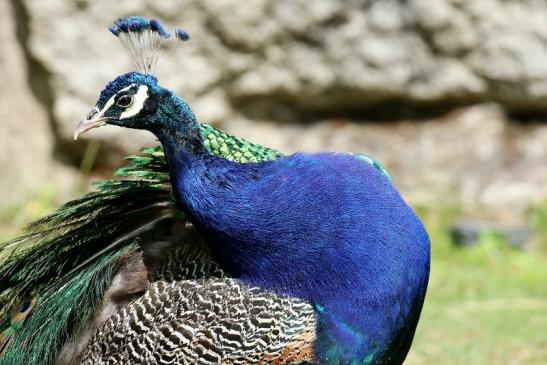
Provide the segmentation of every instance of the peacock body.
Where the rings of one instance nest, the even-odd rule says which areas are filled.
[[[174,93],[160,86],[156,78],[150,74],[155,56],[143,55],[137,65],[142,71],[121,75],[104,87],[93,111],[79,124],[74,136],[106,124],[148,130],[157,136],[163,148],[144,150],[145,156],[131,156],[129,166],[118,170],[121,180],[102,182],[98,190],[70,203],[31,226],[28,235],[0,247],[3,264],[0,270],[0,299],[3,330],[0,340],[0,364],[82,363],[87,364],[245,364],[264,363],[287,364],[402,364],[410,347],[425,295],[429,273],[429,239],[420,221],[397,192],[385,170],[377,162],[365,156],[331,153],[282,155],[276,151],[233,137],[198,122],[188,105]],[[132,17],[118,21],[110,30],[119,38],[155,34],[160,41],[170,35],[159,22]],[[175,36],[184,40],[189,37],[178,29]]]

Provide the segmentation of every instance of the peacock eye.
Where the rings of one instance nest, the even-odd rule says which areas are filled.
[[[117,105],[123,108],[127,108],[132,105],[133,101],[133,97],[129,95],[123,95],[116,101]]]
[[[31,306],[31,301],[26,301],[22,303],[21,303],[18,309],[19,313],[23,313],[27,311]]]

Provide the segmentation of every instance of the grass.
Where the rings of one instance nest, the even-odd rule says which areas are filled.
[[[509,248],[500,238],[492,235],[484,235],[479,246],[472,248],[458,248],[452,244],[448,229],[451,219],[458,214],[458,210],[445,208],[438,210],[421,208],[417,210],[426,223],[432,242],[432,270],[428,294],[413,346],[406,364],[489,365],[544,364],[547,357],[547,249],[547,204],[536,207],[530,219],[537,231],[536,244],[532,249],[524,251]],[[53,209],[54,191],[49,188],[26,202],[1,209],[0,214],[0,242],[20,233],[25,223]]]
[[[55,208],[56,195],[56,189],[52,187],[46,187],[27,198],[9,203],[5,206],[0,207],[0,243],[16,237],[23,232],[24,228],[30,221],[49,213]]]
[[[428,294],[413,346],[406,364],[495,365],[544,364],[547,356],[547,256],[544,249],[547,224],[547,204],[535,210],[533,222],[538,233],[534,249],[523,251],[509,248],[503,240],[493,235],[485,235],[477,247],[469,248],[454,247],[447,228],[454,212],[447,211],[421,210],[421,214],[427,224],[432,243],[432,268]]]
[[[0,206],[0,243],[16,237],[23,233],[25,227],[28,223],[49,213],[53,212],[55,208],[59,206],[60,194],[56,187],[50,185],[39,190],[24,198],[8,202],[6,206]],[[91,172],[95,164],[98,153],[101,147],[101,143],[97,141],[90,141],[87,145],[79,169],[79,177],[77,185],[61,196],[80,196],[88,189],[91,181]]]

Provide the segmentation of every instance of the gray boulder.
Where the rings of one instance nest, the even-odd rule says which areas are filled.
[[[61,186],[66,187],[73,183],[73,172],[68,173],[69,168],[57,162],[54,157],[55,143],[54,134],[50,124],[47,112],[31,90],[27,81],[31,77],[24,51],[20,46],[16,34],[16,23],[9,3],[2,1],[0,5],[0,43],[2,47],[0,54],[0,67],[2,79],[0,86],[0,144],[1,148],[0,159],[0,212],[5,213],[4,209],[25,200],[34,193]],[[66,198],[62,188],[55,192]]]
[[[4,51],[0,56],[3,83],[0,89],[0,144],[6,152],[0,155],[0,166],[4,173],[0,188],[8,195],[40,188],[45,180],[64,189],[69,185],[59,182],[59,159],[77,165],[90,148],[85,143],[72,141],[73,128],[94,104],[101,88],[115,76],[133,69],[130,58],[106,28],[116,17],[138,14],[163,19],[170,27],[181,26],[191,34],[192,41],[179,46],[160,62],[157,73],[161,83],[186,98],[202,121],[214,122],[230,132],[288,152],[328,150],[366,153],[382,161],[393,175],[395,183],[412,202],[434,204],[448,200],[458,202],[471,209],[486,207],[498,214],[521,214],[529,204],[546,198],[547,127],[541,124],[517,126],[506,119],[506,111],[547,115],[547,2],[538,0],[441,0],[321,1],[287,0],[275,1],[197,0],[109,2],[85,0],[13,0],[0,6],[1,39]],[[98,154],[102,167],[120,163],[122,155],[135,153],[139,146],[157,144],[149,133],[104,127],[83,136],[102,145]],[[433,109],[441,111],[419,120],[405,118],[407,110]],[[389,123],[362,122],[372,118],[382,121],[382,116],[400,120]],[[458,109],[453,107],[477,103],[475,107]]]
[[[69,143],[75,123],[93,104],[101,87],[116,75],[133,68],[119,43],[105,30],[110,21],[120,16],[139,14],[162,19],[171,26],[182,26],[192,35],[192,42],[177,48],[172,57],[161,60],[158,75],[163,84],[173,88],[190,102],[202,120],[221,121],[240,113],[255,118],[295,120],[303,115],[318,113],[330,115],[350,114],[361,116],[378,107],[392,111],[399,105],[422,107],[489,101],[499,102],[511,111],[547,113],[547,2],[535,0],[510,1],[500,0],[412,0],[350,1],[326,0],[311,2],[306,0],[274,1],[201,0],[108,2],[85,0],[69,2],[62,0],[24,0],[30,32],[29,50],[48,72],[47,82],[53,97],[52,113],[64,143]],[[128,138],[119,138],[120,131],[112,129],[98,132],[115,149],[127,150],[151,140],[136,131]]]

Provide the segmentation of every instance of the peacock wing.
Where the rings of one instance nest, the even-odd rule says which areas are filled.
[[[82,354],[82,364],[198,364],[257,364],[261,363],[288,364],[298,364],[313,360],[313,342],[315,338],[316,317],[311,305],[301,300],[278,295],[247,285],[236,279],[228,277],[212,257],[209,250],[190,225],[183,228],[178,225],[171,236],[169,245],[165,242],[149,243],[145,246],[142,266],[155,268],[153,272],[148,271],[149,280],[143,295],[114,312],[98,328]],[[102,308],[112,308],[113,298],[124,297],[118,288],[116,296],[109,290]],[[168,251],[159,264],[154,262],[155,245],[161,246],[163,252]],[[132,288],[129,277],[113,279],[114,287],[119,280],[125,282],[119,288]],[[136,272],[136,266],[133,262],[130,272]],[[105,317],[98,311],[98,318]]]

